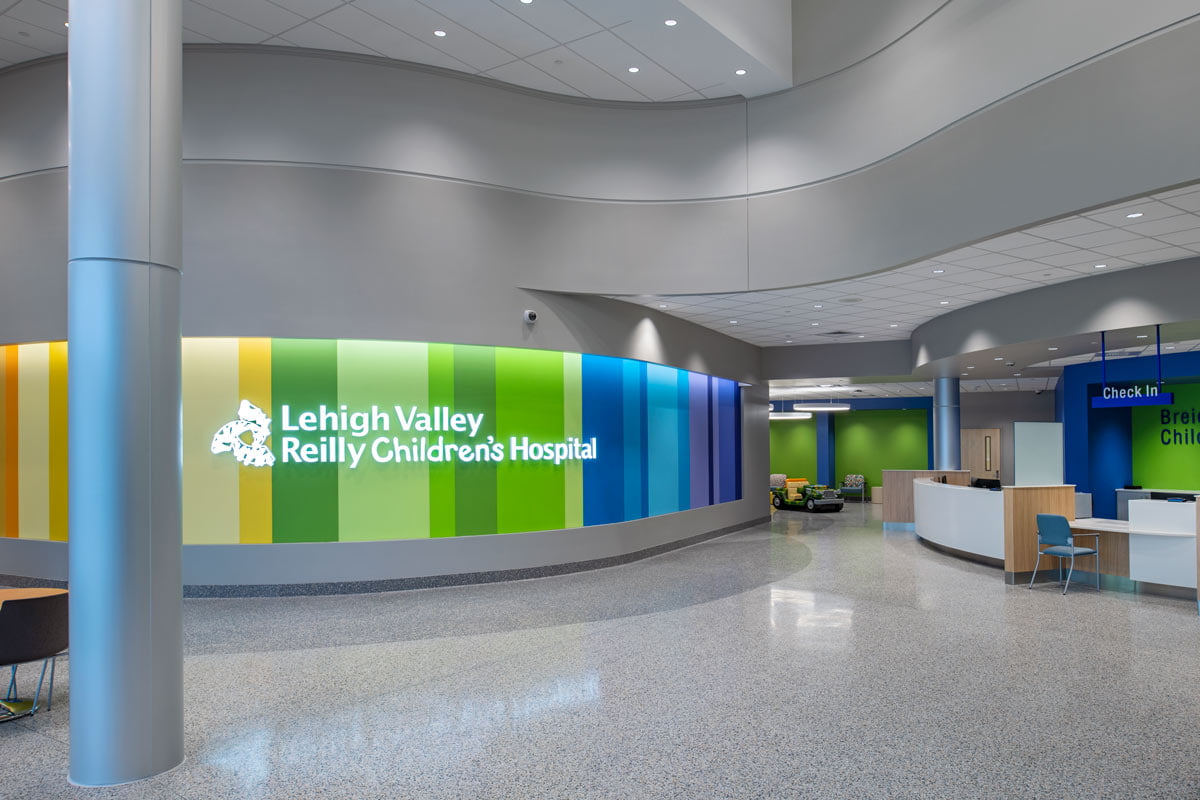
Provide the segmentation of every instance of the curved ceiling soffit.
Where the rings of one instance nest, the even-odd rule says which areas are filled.
[[[469,186],[507,191],[535,197],[602,204],[633,205],[680,205],[744,200],[791,193],[853,177],[893,161],[914,149],[1010,100],[1124,49],[1200,19],[1200,13],[1139,36],[1076,62],[981,105],[920,137],[867,163],[814,179],[753,191],[670,198],[630,198],[549,191],[448,175],[354,163],[254,160],[211,158],[185,159],[185,163],[250,163],[285,166],[335,168],[444,181]],[[666,103],[647,103],[576,98],[513,85],[484,76],[471,75],[442,67],[347,52],[267,45],[209,44],[187,44],[185,52],[234,52],[308,56],[350,62],[355,62],[425,73],[554,102],[600,108],[617,108],[641,111],[670,110],[738,105],[748,108],[758,100],[724,98]],[[767,98],[795,92],[873,60],[913,34],[949,7],[955,0],[947,0],[932,12],[887,44],[852,64]],[[66,55],[52,55],[0,69],[0,77],[66,59]],[[0,177],[4,180],[65,168],[64,163],[37,170]]]
[[[1097,275],[1008,295],[941,315],[915,329],[911,337],[912,373],[925,376],[958,371],[955,366],[962,357],[1013,347],[1073,337],[1089,337],[1103,331],[1131,329],[1156,325],[1177,325],[1185,327],[1200,320],[1193,298],[1200,295],[1200,256],[1104,275]]]

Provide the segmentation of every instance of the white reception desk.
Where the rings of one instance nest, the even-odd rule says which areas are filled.
[[[1190,588],[1197,588],[1196,522],[1197,518],[1196,503],[1158,500],[1135,499],[1128,502],[1129,526],[1129,577],[1134,580]]]
[[[962,552],[1000,561],[1004,561],[1004,498],[1002,492],[940,483],[918,478],[914,483],[915,534],[926,541]]]

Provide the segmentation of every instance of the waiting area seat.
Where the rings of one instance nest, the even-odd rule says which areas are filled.
[[[1063,586],[1062,594],[1066,594],[1077,557],[1095,556],[1096,561],[1096,589],[1100,590],[1100,569],[1098,548],[1079,547],[1074,544],[1074,535],[1087,535],[1098,536],[1098,534],[1074,534],[1066,517],[1062,515],[1039,513],[1036,517],[1038,545],[1038,552],[1029,586],[1032,589],[1043,554],[1058,557],[1059,581]],[[1064,582],[1062,573],[1063,560],[1069,558],[1071,562]]]
[[[46,708],[51,708],[56,657],[68,647],[68,593],[60,589],[0,589],[0,667],[10,667],[10,681],[4,697],[0,702],[0,723],[34,715],[39,709],[41,692],[49,667],[50,677]],[[39,661],[43,663],[33,700],[18,699],[16,681],[18,665]]]

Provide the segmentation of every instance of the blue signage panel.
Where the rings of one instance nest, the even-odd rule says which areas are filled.
[[[1091,408],[1111,408],[1170,405],[1174,404],[1174,394],[1169,392],[1148,395],[1142,394],[1127,396],[1097,396],[1092,398]]]

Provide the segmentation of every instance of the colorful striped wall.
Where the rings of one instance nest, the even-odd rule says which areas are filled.
[[[624,521],[741,499],[740,395],[736,382],[634,360],[549,351],[424,343],[336,340],[203,338],[183,340],[183,487],[184,543],[192,544],[348,541],[477,535],[568,528]],[[59,343],[0,346],[0,533],[7,537],[61,539],[67,538],[66,344]],[[272,467],[239,464],[231,452],[213,452],[213,433],[236,418],[243,399],[270,415]],[[316,416],[323,405],[328,414],[375,411],[381,429],[368,432],[282,430],[307,410]],[[399,418],[414,410],[474,414],[481,421],[476,431],[401,432]],[[523,461],[507,452],[514,439],[536,443],[595,443],[594,457]],[[397,446],[439,441],[471,451],[471,458],[395,460]],[[304,446],[331,442],[338,456],[304,464],[295,458]],[[477,445],[501,443],[505,458],[477,462]]]

